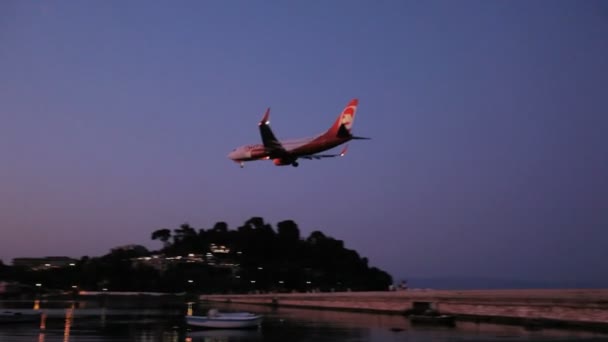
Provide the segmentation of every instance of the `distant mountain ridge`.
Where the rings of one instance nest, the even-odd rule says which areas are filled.
[[[456,290],[511,289],[536,289],[540,288],[547,289],[570,288],[605,288],[607,285],[594,284],[585,280],[577,281],[561,281],[557,282],[547,281],[536,281],[515,279],[503,278],[477,277],[455,276],[442,276],[438,277],[396,277],[395,281],[397,284],[406,279],[408,288],[425,288],[443,290]]]

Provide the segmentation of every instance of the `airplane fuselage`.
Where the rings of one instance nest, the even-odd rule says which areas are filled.
[[[353,99],[349,103],[343,110],[334,122],[332,126],[325,132],[313,137],[294,140],[281,141],[277,139],[269,125],[269,118],[270,108],[267,109],[262,119],[258,124],[262,140],[262,144],[254,144],[244,145],[236,148],[228,154],[228,158],[240,164],[242,168],[244,162],[258,160],[267,160],[271,159],[275,165],[289,165],[298,166],[297,159],[316,159],[336,157],[345,155],[346,149],[338,154],[320,154],[320,153],[345,143],[353,139],[369,139],[351,135],[351,129],[358,103],[358,99]]]
[[[330,139],[320,134],[319,136],[294,140],[290,140],[280,141],[287,152],[287,154],[276,155],[266,149],[263,144],[253,144],[240,146],[233,150],[228,156],[231,159],[236,162],[243,162],[264,159],[270,159],[281,158],[294,160],[303,155],[310,155],[328,150],[344,143],[350,140],[349,138],[338,138]]]

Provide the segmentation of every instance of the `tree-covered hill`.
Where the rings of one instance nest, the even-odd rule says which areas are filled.
[[[225,222],[217,222],[213,228],[196,230],[185,223],[176,229],[161,229],[152,233],[152,239],[160,239],[165,245],[160,251],[168,256],[185,256],[189,254],[211,255],[211,259],[218,265],[239,265],[232,268],[231,276],[223,280],[222,286],[241,291],[249,289],[270,290],[294,290],[301,291],[316,289],[324,291],[349,289],[354,291],[373,290],[386,290],[392,282],[391,276],[378,268],[368,265],[368,260],[353,250],[345,248],[343,241],[327,236],[319,231],[314,231],[306,238],[302,238],[297,224],[291,220],[280,221],[275,229],[260,217],[253,217],[234,230],[230,230]],[[224,246],[228,252],[215,253],[213,246]]]
[[[315,231],[305,238],[301,237],[297,224],[291,220],[280,221],[274,229],[260,217],[252,217],[239,227],[231,230],[225,222],[218,222],[210,229],[196,229],[185,223],[175,229],[163,228],[151,232],[151,238],[163,243],[159,250],[151,251],[140,245],[132,245],[113,248],[108,254],[98,257],[84,256],[68,266],[40,265],[29,267],[0,265],[0,280],[17,282],[36,291],[52,290],[67,291],[81,290],[100,291],[141,291],[215,293],[227,293],[313,291],[358,291],[387,290],[392,281],[390,274],[368,264],[367,258],[360,256],[356,251],[344,247],[343,241],[332,238],[319,231]]]

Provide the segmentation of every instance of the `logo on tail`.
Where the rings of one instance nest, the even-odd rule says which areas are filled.
[[[352,126],[356,109],[358,102],[355,98],[347,106],[343,111],[341,115],[340,123],[344,125],[346,129],[350,130]]]
[[[353,116],[354,112],[354,108],[351,106],[352,107],[348,107],[342,114],[341,124],[342,124],[349,130],[350,130],[354,119]]]
[[[346,134],[347,137],[350,133],[353,123],[358,103],[358,99],[352,99],[343,110],[335,122],[332,126],[327,133],[332,136],[337,136],[342,137]]]

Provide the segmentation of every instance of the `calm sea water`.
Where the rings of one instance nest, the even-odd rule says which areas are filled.
[[[327,341],[372,342],[413,341],[432,342],[455,341],[461,342],[470,341],[608,341],[608,334],[550,329],[532,331],[516,326],[463,322],[457,322],[456,327],[430,327],[412,326],[403,316],[284,308],[275,309],[262,306],[224,304],[212,306],[224,311],[250,311],[263,314],[265,318],[261,328],[252,330],[192,330],[185,324],[184,317],[187,311],[187,303],[169,305],[141,301],[121,300],[114,303],[101,303],[97,301],[84,301],[0,302],[0,308],[14,308],[31,309],[36,305],[45,313],[41,322],[12,324],[0,324],[0,342],[22,342],[26,341],[45,342],[70,342],[85,341],[89,342],[124,341],[151,342],[190,342],[281,341]],[[211,306],[207,303],[193,303],[193,314],[204,314]]]

